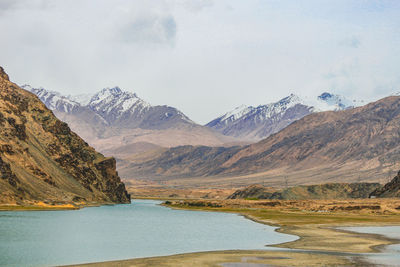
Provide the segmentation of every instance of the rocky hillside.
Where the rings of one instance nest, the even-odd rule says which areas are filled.
[[[295,121],[311,113],[332,110],[337,111],[359,106],[364,104],[364,102],[355,100],[351,101],[339,95],[336,95],[325,92],[314,99],[304,98],[292,94],[276,102],[265,105],[260,105],[256,107],[248,106],[241,106],[209,122],[206,126],[216,130],[225,135],[243,138],[249,140],[259,140],[279,131]]]
[[[389,182],[382,187],[380,188],[378,188],[370,194],[370,196],[371,198],[376,197],[380,198],[385,197],[385,198],[392,197],[400,197],[400,172],[398,172],[398,174]]]
[[[334,112],[330,111],[311,114],[291,124],[279,132],[257,143],[240,148],[222,149],[215,149],[194,147],[176,148],[166,151],[140,162],[133,162],[130,166],[129,172],[137,173],[137,177],[144,177],[157,179],[191,177],[239,177],[238,181],[247,181],[249,176],[259,180],[266,181],[282,186],[283,178],[287,176],[290,186],[307,183],[311,184],[328,182],[378,181],[382,178],[386,178],[392,168],[397,168],[396,163],[400,161],[400,97],[391,96],[361,107]]]
[[[382,187],[379,183],[329,183],[327,184],[300,186],[296,186],[276,191],[270,188],[267,188],[261,185],[252,185],[243,189],[238,190],[228,197],[228,199],[269,199],[292,200],[321,199],[338,199],[361,198],[368,198],[372,191]]]
[[[116,163],[114,158],[107,158],[98,153],[70,129],[67,124],[56,118],[53,114],[35,95],[20,88],[15,84],[9,81],[8,75],[0,68],[0,170],[1,174],[0,185],[0,203],[5,204],[33,205],[39,202],[54,204],[72,203],[87,204],[116,203],[128,203],[130,198],[116,171]],[[58,107],[61,99],[54,97],[51,103]],[[75,109],[69,106],[68,110]]]

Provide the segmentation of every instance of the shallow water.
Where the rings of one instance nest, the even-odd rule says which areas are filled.
[[[40,211],[0,212],[0,266],[46,266],[72,264],[166,255],[191,252],[236,249],[263,249],[265,245],[294,241],[297,237],[275,232],[273,227],[257,223],[235,214],[178,210],[174,210],[157,205],[161,201],[143,200],[135,200],[129,205],[120,205],[85,208],[80,210],[60,211]]]
[[[395,244],[384,247],[382,253],[374,253],[366,254],[366,257],[369,262],[376,264],[391,266],[400,266],[400,244]],[[400,239],[400,226],[384,226],[380,227],[345,227],[340,229],[342,229],[360,233],[364,233],[377,234],[385,236],[389,238],[396,239]]]

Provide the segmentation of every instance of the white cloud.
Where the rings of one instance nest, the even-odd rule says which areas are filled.
[[[134,91],[151,103],[176,106],[196,121],[205,122],[234,107],[243,104],[256,105],[276,100],[292,92],[313,95],[328,90],[348,95],[371,99],[388,94],[393,90],[400,91],[400,81],[398,73],[400,58],[400,5],[398,1],[380,1],[379,5],[372,1],[342,0],[322,1],[290,1],[222,0],[216,1],[178,0],[127,1],[123,0],[0,0],[0,30],[2,34],[0,45],[0,63],[16,82],[42,86],[67,93],[93,92],[107,86],[118,85],[125,89]]]

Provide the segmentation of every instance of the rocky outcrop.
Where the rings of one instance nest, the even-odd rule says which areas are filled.
[[[233,194],[228,197],[228,199],[249,199],[247,198],[256,199],[272,199],[272,195],[274,194],[274,191],[265,187],[261,185],[255,184],[256,185],[251,185],[243,189],[236,190]]]
[[[70,203],[77,202],[81,204],[122,203],[128,203],[130,198],[115,169],[115,160],[111,158],[106,158],[101,154],[97,152],[71,130],[67,124],[57,119],[53,114],[35,95],[24,90],[8,80],[8,76],[1,67],[0,72],[0,191],[0,203],[10,203],[23,205],[40,201],[48,203]]]
[[[295,200],[318,199],[338,199],[361,198],[368,198],[371,192],[382,186],[378,183],[327,183],[329,184],[313,185],[297,186],[275,191],[270,188],[267,188],[261,185],[252,185],[243,189],[240,189],[234,192],[228,199],[266,199]]]
[[[400,170],[397,175],[389,182],[382,187],[377,189],[370,194],[370,198],[374,198],[376,197],[381,198],[396,197],[400,197]]]

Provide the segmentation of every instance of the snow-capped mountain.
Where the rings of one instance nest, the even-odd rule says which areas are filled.
[[[91,145],[103,153],[121,158],[136,152],[136,149],[142,150],[183,145],[197,145],[220,146],[226,143],[233,143],[239,140],[223,135],[207,127],[196,124],[176,108],[168,106],[153,106],[140,98],[136,94],[122,90],[118,87],[106,88],[94,94],[72,95],[64,96],[59,93],[40,88],[35,88],[27,85],[23,88],[37,95],[59,119],[67,123],[71,129],[83,138]]]
[[[195,124],[190,119],[181,112],[175,108],[167,106],[153,106],[141,99],[134,93],[121,90],[118,86],[111,88],[106,88],[92,96],[87,105],[89,108],[101,116],[111,125],[116,125],[127,128],[137,128],[152,129],[167,128],[175,126],[178,124]]]
[[[28,85],[23,85],[21,87],[37,95],[46,105],[50,109],[54,111],[70,114],[76,113],[77,108],[81,113],[85,110],[89,110],[100,116],[107,125],[112,126],[116,126],[126,128],[142,128],[146,129],[155,128],[167,128],[175,126],[178,124],[195,124],[190,119],[181,112],[175,108],[167,106],[153,106],[141,99],[134,93],[122,90],[118,87],[106,88],[93,95],[72,95],[64,96],[59,93],[41,88],[34,88]],[[93,114],[89,117],[93,118]]]
[[[88,104],[93,96],[93,94],[79,94],[77,95],[68,95],[66,96],[67,98],[80,104],[83,106],[89,105]]]
[[[81,105],[80,104],[67,97],[63,96],[59,93],[54,91],[50,91],[43,88],[33,88],[29,85],[22,85],[21,88],[22,88],[33,93],[38,96],[45,105],[51,110],[57,110],[61,112],[71,113],[72,112],[77,108]]]
[[[351,101],[341,96],[325,92],[319,96],[314,98],[300,97],[293,94],[276,102],[265,105],[260,105],[256,107],[250,106],[241,106],[209,122],[206,126],[214,129],[225,135],[244,138],[251,140],[256,140],[264,138],[279,131],[287,126],[294,121],[299,119],[311,113],[316,112],[332,110],[341,110],[357,106],[364,105],[363,101]]]

